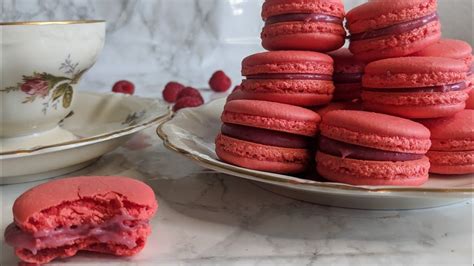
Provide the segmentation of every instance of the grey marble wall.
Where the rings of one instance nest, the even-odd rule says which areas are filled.
[[[260,17],[261,0],[1,0],[1,21],[93,19],[106,19],[108,24],[107,43],[98,63],[87,75],[80,88],[87,90],[108,91],[115,80],[128,78],[138,84],[138,91],[146,90],[148,94],[159,95],[163,84],[172,79],[181,81],[199,87],[204,87],[210,74],[217,69],[223,69],[230,73],[235,83],[239,82],[240,62],[243,57],[261,50],[259,36],[262,23]],[[444,25],[444,33],[446,37],[460,38],[473,43],[473,28],[472,7],[474,0],[439,0],[440,12]],[[347,10],[365,1],[345,0]]]

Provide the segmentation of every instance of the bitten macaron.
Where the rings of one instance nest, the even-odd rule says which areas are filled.
[[[319,142],[319,149],[316,156],[317,170],[321,176],[331,181],[355,185],[372,185],[417,186],[423,184],[428,180],[430,163],[425,155],[431,146],[430,131],[422,125],[410,120],[383,114],[360,111],[341,110],[330,112],[325,115],[321,124],[321,136]]]
[[[359,59],[369,62],[385,58],[400,57],[409,55],[419,51],[436,42],[441,38],[441,27],[437,12],[437,0],[398,0],[396,1],[370,1],[351,10],[347,15],[347,26],[350,32],[350,50]]]
[[[346,33],[343,24],[345,12],[343,3],[339,0],[266,0],[263,5],[262,10],[262,17],[265,23],[261,35],[263,47],[268,50],[303,50],[324,52],[336,50],[344,45]]]
[[[278,103],[252,100],[234,100],[226,103],[221,118],[223,123],[221,132],[216,139],[216,153],[221,160],[231,164],[250,169],[286,174],[294,174],[304,172],[309,166],[312,160],[310,151],[312,138],[316,136],[321,117],[311,110],[300,107]]]
[[[469,89],[466,83],[467,67],[462,61],[448,58],[434,57],[405,57],[380,60],[367,65],[363,79],[363,88],[362,97],[364,109],[366,110],[415,119],[444,117],[451,116],[464,109],[468,98]]]
[[[474,110],[464,110],[451,117],[427,120],[422,122],[431,132],[431,136],[432,146],[430,150],[427,154],[430,160],[431,164],[430,172],[438,174],[467,174],[474,173]]]
[[[364,74],[365,63],[361,61],[356,59],[352,53],[346,48],[342,48],[338,50],[328,54],[333,58],[334,62],[334,69],[333,80],[335,87],[334,97],[333,100],[336,101],[350,101],[355,99],[359,99],[361,94],[362,80],[363,72]]]
[[[244,59],[242,63],[242,74],[245,78],[242,82],[240,91],[237,95],[241,98],[268,101],[289,104],[299,106],[312,106],[323,105],[329,103],[333,97],[334,87],[332,77],[334,69],[333,60],[330,56],[321,53],[304,51],[274,51],[255,54]]]
[[[150,220],[156,212],[158,207],[153,190],[143,182],[131,178],[111,176],[85,176],[54,180],[37,186],[25,192],[14,202],[13,209],[14,222],[8,226],[5,232],[5,242],[14,247],[17,255],[24,262],[36,264],[42,264],[47,263],[56,258],[65,258],[73,256],[79,251],[83,250],[110,254],[118,256],[131,256],[136,254],[144,248],[147,238],[151,232]]]

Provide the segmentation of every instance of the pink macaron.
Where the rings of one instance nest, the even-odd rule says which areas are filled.
[[[360,111],[341,110],[330,112],[324,116],[321,125],[321,135],[316,160],[318,173],[323,177],[331,181],[357,185],[419,186],[427,181],[430,164],[428,159],[425,155],[430,147],[430,131],[421,124],[402,118],[382,114]]]
[[[13,206],[14,223],[7,227],[5,234],[5,242],[14,247],[17,255],[22,261],[35,264],[42,264],[47,263],[56,258],[64,258],[74,256],[78,251],[83,250],[111,254],[119,256],[132,256],[142,250],[151,231],[149,223],[158,207],[153,190],[143,182],[131,178],[108,176],[88,176],[54,180],[35,187],[27,191],[17,198]]]
[[[434,43],[440,39],[441,35],[441,27],[437,12],[437,0],[398,0],[396,1],[370,1],[351,10],[347,15],[347,26],[350,32],[350,50],[359,59],[369,62],[386,58],[399,57],[409,55],[419,51]]]
[[[466,82],[467,66],[461,61],[449,58],[433,57],[404,57],[380,60],[367,65],[363,79],[363,87],[362,97],[364,109],[366,110],[415,119],[444,117],[451,116],[464,109],[470,88]]]
[[[322,53],[303,51],[274,51],[255,54],[244,59],[242,63],[242,75],[246,77],[242,82],[240,92],[236,93],[233,98],[261,100],[288,104],[300,106],[314,106],[327,104],[331,101],[334,90],[334,85],[332,80],[333,70],[333,61],[331,57]]]
[[[336,101],[351,101],[355,99],[359,99],[361,94],[362,80],[364,69],[366,64],[362,61],[356,59],[352,53],[346,48],[342,48],[338,50],[328,54],[333,58],[334,62],[334,72],[333,79],[335,87],[334,97],[333,100]]]
[[[430,172],[440,174],[469,174],[474,173],[474,110],[464,110],[451,117],[427,120],[422,122],[431,132],[432,147],[427,154],[430,160],[431,164]]]
[[[361,101],[357,101],[349,102],[345,101],[347,102],[331,102],[329,105],[322,107],[312,109],[316,112],[323,118],[327,113],[338,110],[363,110]]]
[[[221,118],[223,125],[220,133],[216,139],[216,154],[221,160],[231,164],[250,169],[286,174],[294,174],[303,172],[307,169],[311,162],[310,142],[317,135],[320,116],[316,113],[307,109],[295,106],[271,102],[252,100],[232,100],[225,105]]]
[[[345,12],[343,3],[339,0],[266,0],[263,5],[262,10],[262,18],[266,22],[261,34],[263,48],[270,50],[302,50],[324,52],[335,50],[344,45],[346,33],[343,24]]]

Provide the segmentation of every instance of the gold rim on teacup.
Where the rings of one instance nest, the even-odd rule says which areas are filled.
[[[64,20],[62,21],[29,21],[9,22],[0,22],[0,26],[5,26],[24,25],[59,25],[80,24],[99,23],[103,23],[107,21],[103,20]]]

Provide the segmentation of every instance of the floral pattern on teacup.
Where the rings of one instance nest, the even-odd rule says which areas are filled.
[[[73,64],[69,55],[59,68],[64,72],[65,76],[56,76],[45,72],[41,73],[36,72],[31,75],[24,75],[21,82],[14,86],[8,87],[4,89],[0,89],[0,92],[4,92],[8,93],[14,91],[20,91],[26,94],[25,99],[21,102],[24,104],[33,102],[38,98],[44,99],[48,97],[50,99],[43,104],[43,113],[46,114],[48,109],[52,107],[57,110],[59,102],[65,109],[69,108],[72,102],[73,94],[73,90],[72,85],[77,84],[79,80],[88,69],[77,71],[78,63]]]

